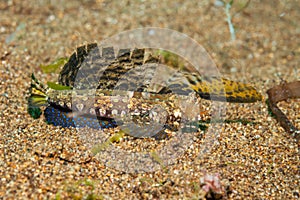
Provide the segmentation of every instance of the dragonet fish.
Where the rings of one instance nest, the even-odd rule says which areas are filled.
[[[176,122],[180,121],[182,111],[176,97],[179,95],[185,96],[189,96],[193,93],[204,99],[232,102],[235,103],[253,103],[262,99],[262,95],[251,85],[222,78],[200,76],[200,74],[184,71],[181,76],[170,78],[166,80],[167,86],[159,84],[152,86],[149,80],[155,75],[155,71],[159,65],[159,59],[152,55],[146,54],[145,49],[121,49],[115,54],[114,48],[110,47],[103,48],[94,43],[91,43],[77,48],[62,69],[59,75],[58,84],[67,88],[61,89],[46,87],[42,84],[32,75],[32,83],[30,89],[30,93],[28,110],[32,117],[37,118],[41,115],[40,107],[45,105],[44,115],[48,123],[65,127],[76,126],[86,126],[94,128],[109,128],[118,126],[114,118],[121,118],[129,114],[131,119],[134,118],[141,123],[151,120],[161,121],[160,113],[153,111],[157,104],[165,108],[166,112],[163,116],[167,118],[166,123]],[[91,116],[96,116],[98,121],[90,121]],[[151,64],[147,69],[142,67],[146,64]],[[178,70],[175,65],[170,67],[173,69]],[[132,69],[136,69],[133,73],[129,73]]]

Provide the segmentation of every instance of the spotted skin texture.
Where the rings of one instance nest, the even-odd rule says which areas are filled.
[[[46,113],[45,111],[46,121],[55,125],[60,125],[64,127],[80,127],[86,125],[87,127],[98,128],[93,124],[89,118],[99,119],[100,123],[104,120],[106,124],[101,124],[101,128],[108,128],[103,125],[110,125],[112,121],[111,119],[118,119],[118,123],[121,124],[126,121],[133,122],[142,126],[153,121],[160,123],[164,123],[168,124],[168,127],[174,127],[174,122],[179,122],[181,119],[181,110],[175,105],[178,105],[178,100],[174,94],[167,94],[159,98],[160,95],[146,96],[150,98],[143,97],[141,93],[137,92],[137,94],[133,94],[133,97],[117,96],[97,96],[96,98],[93,96],[87,96],[74,100],[74,107],[70,104],[64,104],[64,101],[57,102],[49,100],[49,105]],[[51,108],[53,108],[51,112],[47,111]],[[82,123],[77,120],[84,120]],[[168,97],[167,101],[163,99]],[[63,120],[59,119],[63,117]],[[73,123],[74,119],[76,123]]]
[[[190,81],[191,85],[191,88],[193,88],[201,98],[206,99],[210,99],[230,102],[233,103],[251,103],[262,100],[262,95],[256,90],[251,85],[239,82],[237,82],[222,78],[211,77],[209,78],[205,78],[201,80],[195,81]],[[221,94],[226,94],[224,95]]]
[[[112,47],[110,47],[99,49],[96,44],[90,44],[79,47],[76,52],[72,54],[68,63],[64,67],[60,74],[59,81],[60,84],[73,87],[77,75],[78,71],[83,64],[85,70],[81,69],[87,77],[84,78],[91,80],[89,83],[97,83],[91,88],[105,89],[109,90],[116,89],[115,87],[122,76],[130,70],[147,63],[160,63],[157,58],[150,56],[147,57],[145,53],[145,49],[135,49],[131,51],[128,49],[120,49],[116,56]],[[253,87],[251,85],[222,78],[214,77],[203,77],[198,74],[185,72],[184,77],[189,81],[186,83],[170,82],[167,88],[160,88],[156,93],[167,93],[171,92],[168,88],[182,88],[184,90],[189,91],[185,94],[190,94],[191,88],[203,99],[209,99],[238,103],[250,103],[262,100],[261,94]],[[124,84],[119,84],[125,86],[121,89],[129,91],[147,91],[147,86],[143,86],[142,83],[136,83],[144,78],[140,75],[144,73],[142,67],[140,72],[139,70],[134,74],[128,76]],[[78,89],[83,88],[79,82],[76,88]],[[140,88],[130,87],[131,86],[142,85]],[[94,68],[98,69],[95,73],[91,72]],[[153,73],[150,68],[148,73]],[[177,70],[175,66],[170,66]],[[100,52],[102,52],[102,56],[100,56]],[[88,62],[89,66],[85,66]],[[93,82],[92,80],[98,80]],[[105,67],[100,67],[108,65]]]
[[[185,79],[179,83],[177,78],[169,79],[167,86],[160,86],[150,87],[151,80],[155,75],[159,61],[159,59],[150,54],[146,54],[146,49],[121,49],[117,52],[111,47],[100,48],[94,43],[78,47],[74,53],[70,56],[69,60],[64,66],[58,78],[58,83],[64,86],[70,86],[74,90],[55,90],[43,87],[34,77],[34,82],[31,87],[31,96],[28,103],[32,106],[37,106],[44,105],[48,106],[44,112],[46,120],[49,123],[65,127],[75,126],[79,127],[84,126],[95,128],[109,128],[117,126],[114,120],[114,116],[119,116],[123,113],[122,106],[126,108],[130,107],[132,113],[139,117],[137,121],[141,122],[155,119],[148,114],[156,103],[167,109],[167,118],[166,123],[172,126],[172,123],[178,123],[181,115],[172,99],[171,93],[176,90],[178,94],[185,96],[190,96],[193,91],[201,98],[210,100],[223,101],[238,103],[250,103],[262,100],[261,94],[250,85],[221,78],[213,77],[203,77],[198,74],[193,73],[183,70],[181,79]],[[114,90],[130,92],[134,93],[131,97],[134,103],[124,102],[121,104],[112,104],[110,101]],[[72,101],[74,91],[87,95],[73,101]],[[94,115],[98,117],[99,124],[89,118],[81,115]],[[175,66],[171,66],[172,70],[181,71]],[[121,96],[114,100],[122,102],[123,100]],[[144,94],[151,94],[150,97],[142,98]],[[95,95],[94,103],[89,96]],[[146,64],[151,64],[150,67],[142,68]],[[95,93],[88,94],[95,89],[97,89]],[[76,115],[77,111],[82,113],[78,116]],[[72,111],[75,115],[71,115]]]
[[[80,116],[70,117],[68,114],[72,113],[69,111],[60,109],[53,106],[49,106],[45,109],[44,113],[47,123],[52,124],[56,126],[69,127],[88,127],[96,129],[101,129],[112,128],[117,127],[117,124],[113,119],[105,118],[98,119],[89,117]]]

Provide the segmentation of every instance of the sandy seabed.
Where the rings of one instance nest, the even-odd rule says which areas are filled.
[[[27,101],[30,76],[33,71],[43,83],[57,80],[57,74],[43,74],[39,68],[40,64],[48,64],[60,57],[70,56],[75,48],[83,44],[102,40],[122,31],[151,26],[172,29],[188,35],[204,47],[217,64],[221,74],[229,79],[249,83],[256,87],[266,99],[266,90],[284,80],[289,82],[299,80],[300,74],[299,62],[300,58],[300,6],[299,1],[251,1],[248,7],[234,15],[233,22],[235,26],[237,38],[234,42],[230,41],[230,36],[223,7],[214,5],[213,1],[133,1],[115,1],[87,0],[80,3],[76,1],[28,1],[0,1],[0,4],[0,149],[0,198],[7,199],[82,199],[86,198],[103,199],[202,199],[205,194],[201,188],[200,179],[206,173],[212,174],[219,173],[222,184],[226,190],[223,195],[224,199],[298,199],[300,195],[299,182],[300,178],[299,143],[287,133],[268,113],[267,107],[264,101],[251,104],[227,104],[226,119],[245,119],[254,123],[225,123],[220,129],[217,146],[205,155],[199,156],[200,151],[205,143],[204,131],[192,134],[192,142],[180,156],[170,165],[163,166],[152,172],[140,173],[126,173],[109,166],[109,161],[119,157],[106,154],[106,163],[90,155],[87,149],[78,136],[78,130],[71,128],[67,129],[46,124],[43,118],[36,120],[32,119],[27,112]],[[158,142],[150,139],[134,139],[127,137],[121,142],[113,145],[117,148],[132,151],[136,148],[150,148]],[[299,128],[299,100],[291,100],[280,104],[292,122]],[[236,1],[233,5],[231,12],[235,13],[245,1]],[[109,134],[115,130],[104,130],[102,134]]]

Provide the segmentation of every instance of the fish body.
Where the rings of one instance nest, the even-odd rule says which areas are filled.
[[[117,127],[117,121],[119,125],[123,123],[123,121],[133,121],[139,125],[148,124],[152,121],[159,123],[163,123],[174,124],[175,121],[180,121],[181,117],[181,109],[177,106],[179,101],[176,95],[171,93],[165,94],[158,94],[143,92],[122,91],[96,90],[91,90],[87,89],[83,90],[56,90],[43,86],[32,74],[31,95],[28,100],[29,102],[29,107],[37,107],[46,106],[44,113],[46,121],[51,124],[58,125],[65,127],[81,127],[86,126],[99,129]],[[162,110],[157,110],[158,105]]]
[[[115,51],[112,47],[102,48],[98,47],[97,44],[89,44],[80,47],[72,54],[60,73],[58,81],[60,85],[71,88],[67,90],[58,90],[45,87],[32,75],[31,94],[28,100],[29,104],[29,108],[38,108],[43,105],[47,107],[44,112],[46,120],[49,123],[66,127],[76,124],[80,127],[84,125],[96,128],[108,128],[117,126],[115,119],[116,118],[126,121],[128,117],[140,123],[148,122],[152,120],[160,122],[163,121],[168,124],[177,123],[181,120],[181,115],[187,111],[182,109],[180,104],[186,99],[191,98],[193,93],[204,99],[220,101],[225,101],[237,103],[250,103],[262,100],[261,94],[251,85],[222,78],[201,76],[196,73],[189,72],[186,70],[181,71],[175,66],[171,66],[170,73],[163,74],[160,70],[159,65],[159,59],[150,54],[146,54],[144,49],[120,49],[115,55]],[[166,112],[163,117],[154,109],[158,106],[163,107]],[[157,84],[152,78],[157,76],[161,76],[165,78],[162,83]],[[95,117],[100,123],[88,121]],[[171,78],[167,77],[171,74]]]

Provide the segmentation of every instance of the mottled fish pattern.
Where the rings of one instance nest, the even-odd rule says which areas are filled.
[[[250,85],[221,78],[200,76],[199,74],[193,73],[183,70],[180,76],[176,77],[176,74],[165,82],[167,86],[159,84],[155,85],[151,81],[158,69],[159,59],[151,54],[147,54],[145,49],[120,49],[116,54],[114,48],[110,47],[103,48],[94,43],[78,47],[61,70],[58,80],[59,85],[70,86],[74,90],[56,90],[45,87],[32,75],[31,94],[29,101],[29,108],[38,108],[43,105],[47,107],[44,112],[45,118],[48,123],[65,127],[75,126],[79,127],[86,126],[94,128],[107,128],[116,127],[117,124],[114,118],[127,114],[123,107],[127,108],[127,112],[134,113],[141,116],[141,121],[155,119],[155,114],[149,117],[149,110],[153,109],[152,105],[158,104],[167,107],[167,123],[171,123],[180,119],[178,112],[179,107],[175,105],[173,91],[178,95],[188,96],[194,91],[200,98],[221,101],[225,101],[237,103],[250,103],[262,100],[262,97],[260,93]],[[81,93],[78,102],[72,101],[73,91]],[[112,94],[116,91],[122,91],[124,95],[130,97],[126,102],[121,95]],[[97,117],[99,122],[89,116],[90,113]],[[173,71],[181,71],[175,66],[171,66]],[[146,68],[142,67],[146,64],[151,64]],[[86,94],[92,91],[91,96]],[[131,73],[131,69],[135,69],[133,73]],[[76,115],[77,111],[82,114]],[[96,92],[93,90],[97,88]]]

